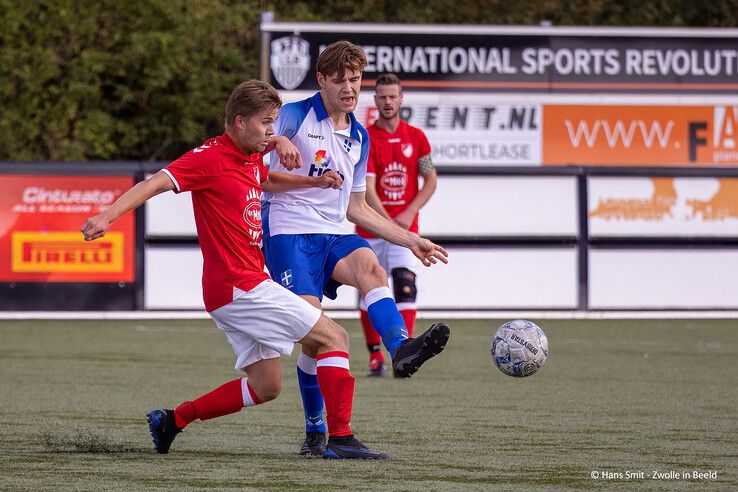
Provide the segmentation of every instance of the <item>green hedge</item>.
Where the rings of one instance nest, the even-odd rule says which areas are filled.
[[[230,91],[239,81],[258,76],[258,31],[259,1],[189,0],[0,0],[0,160],[171,160],[209,136],[222,132],[223,107]],[[516,2],[505,0],[441,0],[289,1],[264,1],[263,9],[274,11],[279,21],[306,21],[489,24],[535,24],[546,18],[555,24],[736,26],[738,0],[664,0],[648,2],[625,0],[591,0],[587,1],[551,0]]]
[[[171,159],[205,137],[222,131],[223,110],[228,93],[239,81],[259,75],[256,56],[258,8],[251,2],[198,2],[163,0],[103,1],[95,0],[21,1],[1,10],[0,67],[0,160]]]

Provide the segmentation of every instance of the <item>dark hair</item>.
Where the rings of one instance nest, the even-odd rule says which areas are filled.
[[[400,80],[397,75],[390,73],[386,73],[380,75],[377,77],[375,87],[382,85],[398,85],[402,91]]]
[[[368,63],[366,56],[362,48],[346,40],[342,40],[333,43],[320,53],[316,65],[316,71],[326,76],[336,74],[341,78],[344,76],[347,69],[361,72]]]
[[[265,109],[279,109],[282,105],[282,101],[277,91],[270,85],[260,80],[252,79],[237,85],[232,92],[228,100],[225,111],[225,128],[228,129],[233,123],[236,116],[240,115],[244,117],[249,117]]]

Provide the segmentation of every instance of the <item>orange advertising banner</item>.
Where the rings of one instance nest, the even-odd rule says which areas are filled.
[[[544,105],[543,116],[542,160],[544,165],[640,166],[697,166],[724,167],[738,165],[738,106],[608,106],[586,105]]]
[[[120,195],[134,184],[133,177],[20,175],[0,175],[0,282],[133,282],[135,278],[135,217],[132,212],[119,218],[104,237],[91,242],[85,242],[79,229],[86,219],[112,204]]]

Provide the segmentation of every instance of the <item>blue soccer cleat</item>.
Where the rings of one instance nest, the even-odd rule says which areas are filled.
[[[167,454],[172,443],[177,434],[181,432],[176,424],[173,410],[163,409],[153,410],[147,414],[147,419],[155,448],[158,453],[163,454]]]
[[[376,452],[362,443],[352,435],[337,437],[329,437],[326,449],[323,457],[326,459],[346,459],[369,460],[385,460],[390,459],[388,455],[384,453]]]

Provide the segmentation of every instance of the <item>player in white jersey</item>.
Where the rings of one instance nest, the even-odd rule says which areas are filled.
[[[447,263],[447,253],[443,248],[388,221],[368,205],[365,200],[367,160],[369,149],[368,134],[352,114],[357,105],[363,70],[368,61],[361,48],[347,41],[339,41],[327,47],[319,56],[316,67],[320,91],[310,98],[284,106],[276,123],[277,134],[288,137],[299,150],[304,166],[291,171],[272,159],[269,169],[299,175],[317,176],[327,172],[338,172],[342,181],[340,189],[305,189],[266,194],[264,200],[264,250],[267,266],[274,279],[315,306],[320,308],[323,295],[335,298],[338,285],[345,284],[357,287],[367,310],[371,321],[392,357],[393,372],[398,377],[410,377],[425,362],[442,351],[451,332],[445,323],[436,323],[416,339],[408,338],[407,331],[388,284],[387,275],[367,241],[348,231],[342,224],[345,218],[377,236],[407,248],[426,266],[442,261]],[[300,453],[304,455],[322,455],[325,444],[324,404],[316,379],[316,354],[307,349],[300,354],[297,371],[306,417],[306,439]]]

